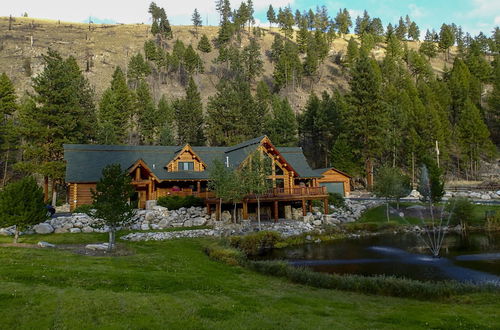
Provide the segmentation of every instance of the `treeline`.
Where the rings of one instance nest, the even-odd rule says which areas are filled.
[[[149,10],[153,23],[151,30],[153,38],[145,41],[144,51],[132,56],[127,68],[116,68],[109,86],[98,100],[73,57],[65,58],[50,49],[44,57],[45,70],[31,81],[34,92],[17,100],[12,82],[4,73],[0,78],[2,184],[23,173],[38,173],[56,186],[62,183],[64,175],[63,143],[137,144],[156,145],[181,144],[226,146],[267,133],[276,146],[301,145],[313,167],[333,166],[357,176],[365,176],[369,183],[374,170],[383,165],[400,167],[412,174],[421,162],[439,162],[440,167],[460,177],[473,178],[478,174],[480,160],[492,156],[496,151],[490,137],[499,143],[500,75],[500,31],[497,27],[490,38],[482,34],[472,37],[453,24],[443,24],[439,32],[428,31],[418,50],[409,49],[407,40],[419,40],[419,27],[408,17],[384,28],[380,19],[370,17],[367,12],[355,19],[354,30],[359,36],[349,38],[347,53],[331,55],[332,40],[344,37],[354,27],[347,9],[341,9],[333,19],[324,7],[304,12],[294,11],[289,7],[268,10],[269,22],[280,27],[281,33],[275,33],[271,49],[264,55],[260,45],[265,30],[254,26],[253,5],[249,0],[233,11],[228,0],[216,2],[220,18],[219,34],[212,40],[197,31],[202,26],[200,13],[196,9],[192,17],[198,44],[189,46],[175,38],[164,9],[152,3]],[[295,114],[286,96],[304,87],[304,81],[316,82],[321,73],[320,67],[326,60],[340,64],[349,84],[348,93],[329,89],[319,95],[311,94],[305,108]],[[200,75],[207,74],[201,54],[211,52],[217,51],[213,66],[218,80],[215,93],[204,106],[197,85]],[[185,96],[174,100],[152,92],[151,83],[165,83],[168,79],[178,80],[185,89]],[[452,66],[444,68],[444,75],[436,75],[428,61],[442,52],[449,58],[449,50],[454,44],[459,49]],[[372,49],[385,43],[386,57],[378,62],[371,55]],[[274,67],[272,77],[263,77],[265,55]]]

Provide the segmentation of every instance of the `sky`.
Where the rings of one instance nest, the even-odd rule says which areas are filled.
[[[397,23],[400,16],[410,15],[420,28],[423,36],[426,29],[439,29],[442,23],[454,23],[462,26],[465,31],[475,35],[481,31],[489,36],[494,27],[500,25],[500,0],[351,0],[347,1],[339,0],[253,0],[255,9],[255,16],[258,24],[267,26],[266,12],[270,3],[275,9],[290,5],[294,12],[297,8],[303,11],[323,4],[328,8],[330,16],[334,17],[339,8],[347,8],[351,13],[353,20],[366,9],[371,17],[380,17],[385,27],[389,23]],[[151,23],[147,10],[151,0],[87,0],[83,1],[65,0],[18,0],[5,2],[0,7],[0,16],[19,16],[26,11],[30,17],[44,18],[76,22],[87,21],[89,16],[95,17],[94,21],[104,20],[122,23]],[[157,5],[164,7],[172,25],[189,25],[194,8],[198,9],[203,18],[203,25],[218,25],[218,15],[215,9],[215,0],[208,1],[204,0],[156,0]],[[237,7],[242,0],[231,0],[232,6]]]

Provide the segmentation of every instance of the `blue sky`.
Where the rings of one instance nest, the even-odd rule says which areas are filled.
[[[419,26],[423,34],[427,28],[434,28],[438,30],[442,23],[455,23],[462,26],[464,30],[474,35],[481,31],[489,35],[495,26],[500,25],[500,0],[369,0],[326,0],[322,1],[308,0],[253,0],[256,11],[256,16],[260,24],[267,25],[266,12],[270,3],[276,8],[285,6],[289,4],[294,10],[298,8],[302,10],[324,5],[329,9],[330,15],[334,17],[339,8],[347,8],[351,13],[353,19],[366,8],[372,17],[381,17],[385,27],[389,22],[396,23],[399,17],[408,14]],[[123,23],[150,23],[147,9],[151,0],[85,0],[17,0],[3,3],[0,9],[0,16],[19,16],[25,11],[31,17],[57,19],[80,22],[91,16]],[[218,24],[218,15],[215,11],[215,0],[185,0],[181,2],[177,0],[156,0],[157,4],[165,8],[172,24],[190,24],[190,18],[194,8],[198,8],[204,19],[204,24],[214,25]],[[242,0],[231,0],[232,6],[237,6]]]

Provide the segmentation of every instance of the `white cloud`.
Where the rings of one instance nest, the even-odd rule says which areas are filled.
[[[499,25],[500,25],[500,16],[496,16],[494,19],[494,24]]]
[[[491,16],[495,14],[500,12],[500,1],[488,0],[472,0],[473,8],[474,8],[469,14],[469,16]]]
[[[362,17],[363,15],[363,11],[361,10],[352,9],[348,9],[348,11],[350,15],[352,20],[354,21],[355,18],[359,16]]]
[[[408,7],[410,11],[409,15],[411,18],[415,18],[422,17],[424,14],[424,10],[421,8],[414,4],[409,4]]]
[[[52,0],[18,0],[2,3],[1,15],[8,15],[19,16],[26,11],[30,17],[56,19],[79,22],[90,16],[102,18],[112,19],[118,22],[127,23],[148,23],[150,19],[147,11],[151,0],[137,0],[133,1],[113,0],[88,0],[84,1]],[[213,25],[218,23],[218,15],[215,9],[215,1],[211,0],[185,0],[181,2],[178,0],[156,0],[157,6],[164,7],[170,20],[175,24],[189,24],[191,16],[196,7],[202,16],[205,23],[208,16],[209,23]],[[267,9],[270,3],[274,8],[287,6],[288,4],[293,5],[294,0],[254,0],[254,7],[256,11]],[[234,7],[239,6],[240,0],[233,0],[230,4]]]

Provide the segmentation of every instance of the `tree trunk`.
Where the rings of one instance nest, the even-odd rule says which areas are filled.
[[[17,244],[18,242],[19,235],[19,231],[17,226],[16,224],[14,239],[14,243]]]
[[[45,176],[44,179],[44,201],[47,202],[49,198],[48,195],[48,190],[49,180],[48,176]]]
[[[54,180],[52,180],[52,201],[51,205],[55,208],[57,201],[57,194],[56,181]]]
[[[257,213],[258,225],[260,231],[261,229],[261,221],[260,204],[260,199],[258,195],[257,198]]]
[[[7,175],[8,166],[9,154],[9,151],[11,150],[7,149],[5,160],[4,169],[3,178],[2,187],[5,187],[6,183]]]
[[[390,221],[389,206],[389,200],[386,200],[386,213],[388,223]]]
[[[236,223],[237,223],[237,216],[236,212],[237,208],[237,203],[235,202],[232,204],[234,205],[233,214],[233,222]]]
[[[222,221],[222,215],[221,217],[222,211],[222,198],[220,198],[219,201],[219,212],[218,217],[219,221]]]
[[[115,229],[116,228],[112,227],[109,232],[109,237],[108,252],[112,252],[113,249],[115,244]]]
[[[373,186],[373,168],[372,159],[370,158],[369,157],[366,161],[366,168],[367,182],[367,186],[370,191]]]

